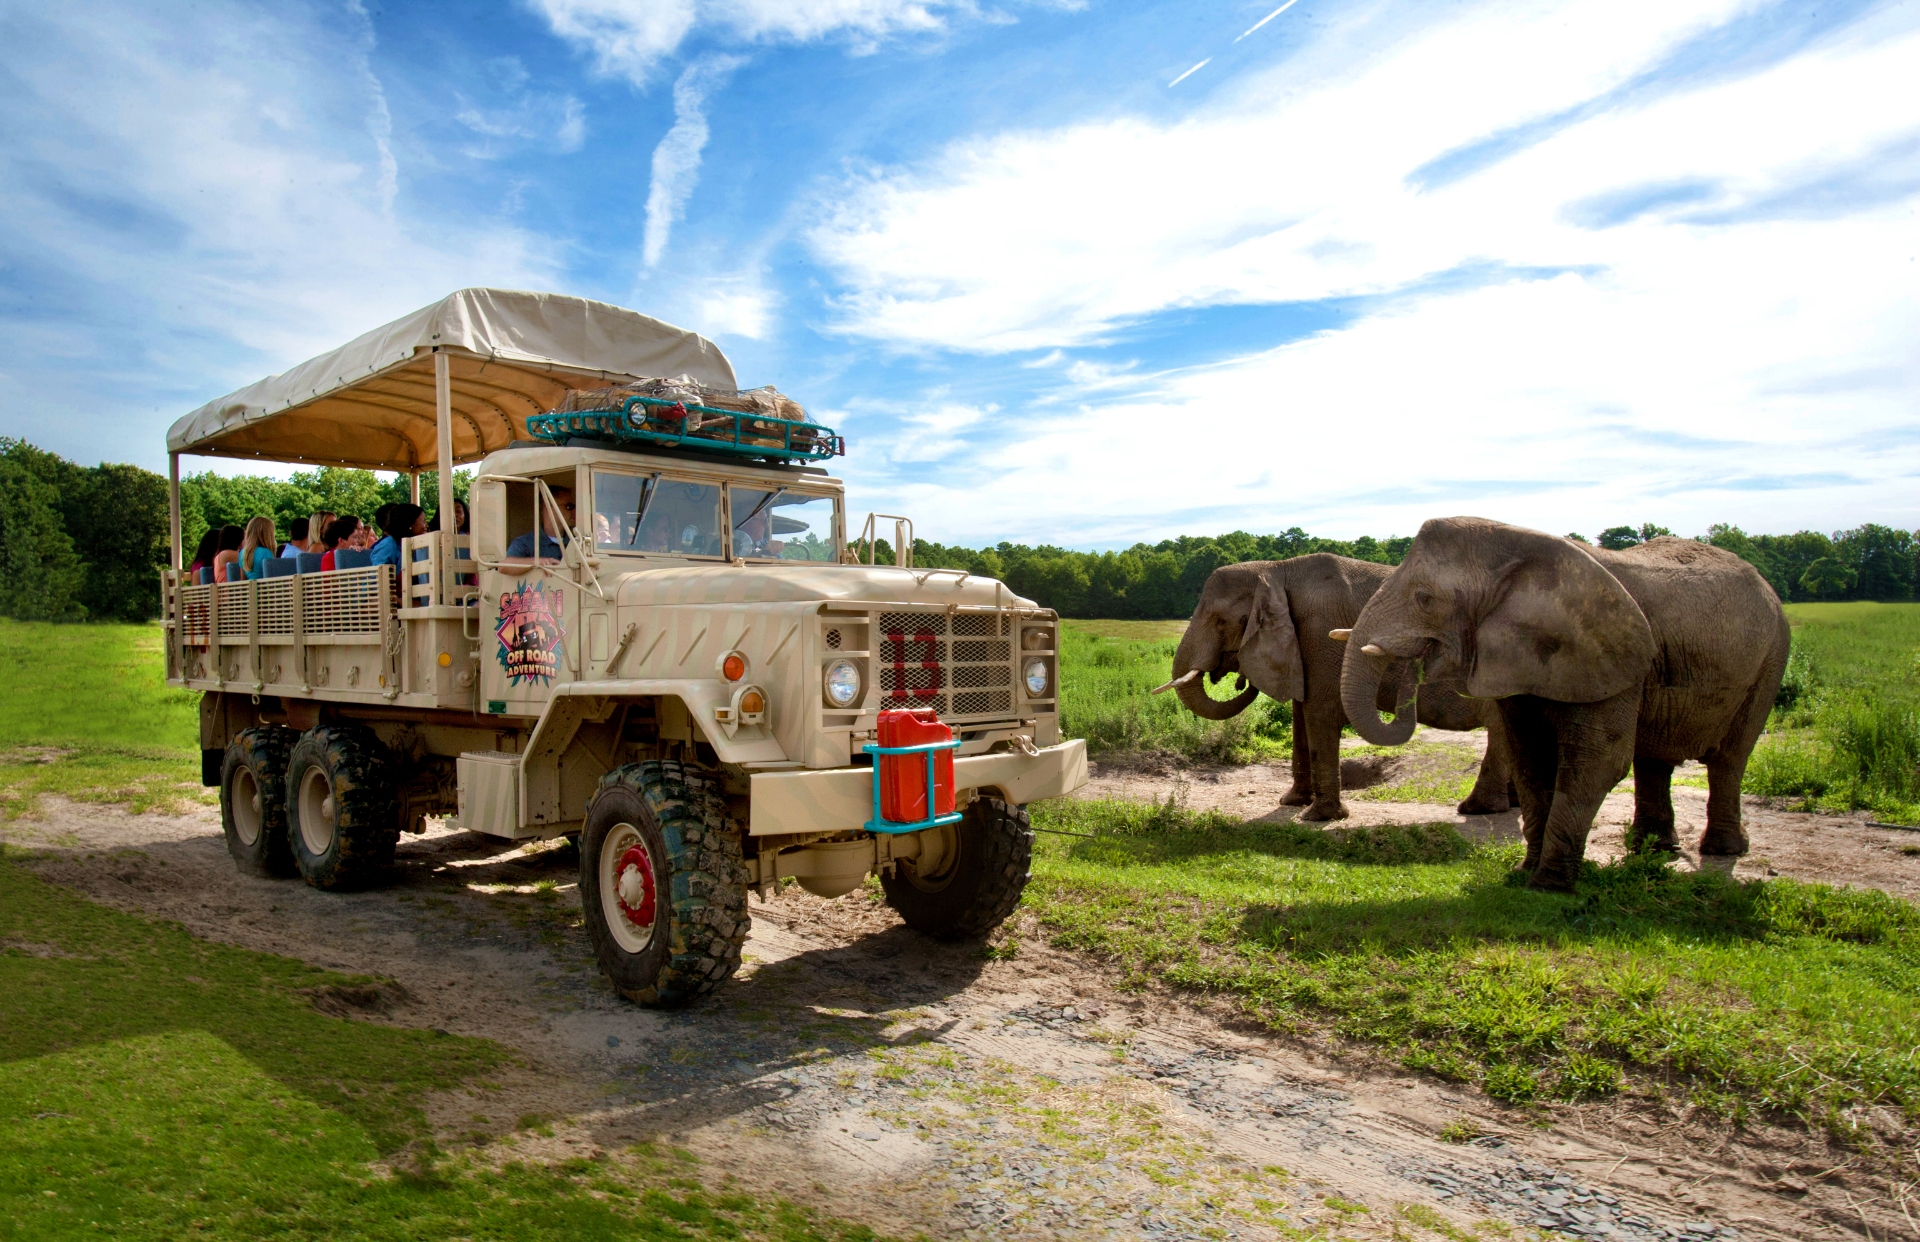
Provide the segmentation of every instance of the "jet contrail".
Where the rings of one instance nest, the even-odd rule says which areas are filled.
[[[1236,43],[1242,40],[1256,31],[1295,4],[1298,0],[1286,0],[1286,1],[1235,39]]]
[[[1178,76],[1168,84],[1169,88],[1177,85],[1210,62],[1210,57],[1199,62]],[[1290,4],[1295,0],[1289,0]]]

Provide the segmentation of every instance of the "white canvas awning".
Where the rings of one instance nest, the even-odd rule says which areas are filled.
[[[527,435],[525,419],[554,408],[567,391],[642,379],[688,375],[706,385],[737,388],[733,367],[714,344],[694,333],[610,304],[554,294],[475,288],[459,292],[285,372],[208,403],[177,421],[167,435],[169,452],[412,472],[437,466],[434,350],[447,354],[452,414],[451,455],[455,464],[470,462]]]

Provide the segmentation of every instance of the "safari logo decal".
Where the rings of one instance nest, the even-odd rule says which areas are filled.
[[[502,594],[496,631],[498,642],[496,654],[512,685],[531,684],[550,684],[558,669],[565,631],[559,619],[563,611],[562,591],[522,584],[516,591]]]

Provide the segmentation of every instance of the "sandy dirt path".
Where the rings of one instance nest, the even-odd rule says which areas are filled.
[[[114,907],[182,923],[197,935],[389,981],[316,1000],[341,1016],[490,1037],[521,1051],[525,1063],[497,1086],[435,1101],[440,1141],[512,1158],[565,1158],[659,1137],[690,1147],[712,1172],[890,1231],[943,1237],[1277,1237],[1310,1225],[1355,1238],[1436,1237],[1415,1222],[1489,1223],[1616,1239],[1817,1238],[1916,1236],[1883,1185],[1860,1175],[1849,1156],[1797,1132],[1761,1126],[1732,1133],[1707,1121],[1627,1102],[1523,1115],[1467,1090],[1252,1028],[1229,1009],[1163,993],[1121,993],[1101,962],[1053,949],[1024,914],[1011,926],[1022,946],[1011,959],[924,940],[863,893],[829,903],[795,892],[759,904],[742,974],[713,998],[675,1014],[646,1011],[615,998],[594,966],[574,897],[576,856],[564,843],[521,850],[467,833],[405,838],[389,886],[348,895],[239,876],[226,856],[215,814],[137,816],[48,798],[39,817],[0,825],[6,840],[40,850],[40,873]],[[1189,796],[1251,811],[1279,794],[1271,772],[1247,768],[1213,781],[1194,773]],[[1851,866],[1913,864],[1855,828],[1802,818],[1801,836],[1833,832]],[[1357,821],[1442,819],[1428,806],[1355,802]],[[1763,841],[1775,868],[1793,875],[1792,829],[1782,818]],[[1095,789],[1132,793],[1140,775],[1106,774]],[[1440,1136],[1463,1119],[1484,1137],[1457,1145]],[[551,1138],[523,1128],[537,1118],[550,1121]]]

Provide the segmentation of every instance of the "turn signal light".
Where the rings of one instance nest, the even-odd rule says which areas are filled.
[[[749,689],[742,695],[739,705],[740,712],[744,715],[757,715],[765,712],[766,700],[758,689]]]
[[[722,672],[725,679],[731,682],[737,682],[745,676],[746,670],[746,662],[743,656],[738,653],[729,653],[724,658],[722,665]],[[746,710],[758,710],[756,707]]]

